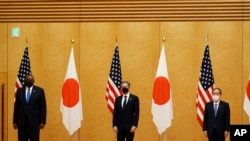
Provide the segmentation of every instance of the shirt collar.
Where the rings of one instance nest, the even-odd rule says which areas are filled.
[[[130,94],[131,93],[127,93],[126,95],[124,93],[123,98],[125,96],[127,96],[127,100],[129,98]]]
[[[31,87],[27,87],[26,85],[26,90],[30,89],[30,92],[33,88],[33,84]]]
[[[214,106],[215,104],[219,105],[220,101],[220,100],[217,102],[213,102]]]

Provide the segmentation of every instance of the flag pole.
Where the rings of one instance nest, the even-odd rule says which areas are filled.
[[[71,141],[79,141],[79,130],[81,129],[79,129],[75,131],[71,137]]]
[[[206,45],[210,44],[207,42],[209,41],[208,34],[206,36]]]
[[[164,141],[166,141],[166,129],[164,132]]]
[[[28,38],[26,36],[26,47],[28,47]]]
[[[80,128],[76,130],[74,134],[73,132],[72,139],[72,141],[79,141],[80,139],[80,132],[79,134],[80,129]],[[74,48],[75,41],[76,40],[72,39],[71,38],[72,48]]]
[[[162,141],[166,141],[166,130],[161,134],[159,136],[159,141],[164,140]],[[162,44],[165,48],[165,43],[166,39],[164,36],[162,39]],[[160,55],[161,53],[161,48],[160,50]],[[165,49],[164,50],[165,52]],[[163,138],[163,139],[162,140],[162,138]]]

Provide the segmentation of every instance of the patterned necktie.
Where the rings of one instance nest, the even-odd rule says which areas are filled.
[[[30,98],[30,94],[31,96],[30,92],[30,88],[28,88],[26,99],[27,104],[28,103]]]
[[[217,105],[219,104],[215,104],[214,106],[214,110],[215,118],[217,116],[218,106]]]
[[[123,107],[124,109],[126,106],[127,100],[127,96],[124,96]]]

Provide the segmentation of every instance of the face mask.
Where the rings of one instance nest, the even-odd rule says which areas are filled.
[[[30,87],[34,84],[33,83],[28,81],[26,83],[25,81],[25,85],[28,87]]]
[[[220,98],[220,96],[218,95],[213,95],[212,97],[213,101],[218,101]]]
[[[122,92],[125,93],[126,93],[130,90],[128,88],[124,87],[123,89],[122,87]]]

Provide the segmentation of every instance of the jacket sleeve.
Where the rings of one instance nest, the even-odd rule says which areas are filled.
[[[14,108],[13,119],[13,124],[18,124],[18,117],[19,111],[19,107],[20,103],[19,105],[19,99],[18,94],[20,90],[17,90],[16,95],[16,96],[14,104]]]
[[[226,125],[225,127],[227,128],[224,130],[229,131],[230,129],[230,108],[228,103],[226,103],[226,109],[225,107],[226,116],[226,120],[225,118],[226,122],[225,121]]]
[[[208,116],[208,112],[207,105],[206,103],[204,111],[203,124],[203,131],[206,131],[207,129]]]
[[[47,113],[46,100],[44,91],[41,87],[41,91],[40,104],[40,110],[41,112],[40,117],[41,115],[40,119],[41,119],[40,123],[45,124],[46,124],[46,117]]]
[[[117,106],[118,102],[117,103],[118,99],[117,101],[118,97],[117,99],[116,97],[114,107],[113,118],[112,123],[113,121],[112,126],[112,127],[117,126],[117,122],[118,110],[118,104]]]
[[[134,111],[134,115],[133,126],[134,126],[138,127],[139,115],[140,111],[139,108],[140,110],[139,106],[140,104],[139,103],[139,99],[136,95],[135,97],[135,101],[134,105],[135,103],[134,108],[135,108]]]

